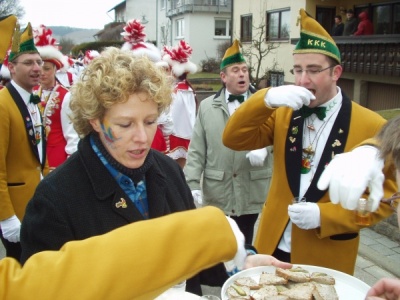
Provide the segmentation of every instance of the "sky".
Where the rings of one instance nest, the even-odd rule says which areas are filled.
[[[20,5],[25,9],[25,17],[20,21],[21,27],[31,21],[32,26],[36,27],[42,24],[48,27],[55,26],[65,26],[90,29],[103,29],[105,24],[111,23],[114,19],[114,11],[107,12],[112,8],[124,0],[41,0],[20,0]]]

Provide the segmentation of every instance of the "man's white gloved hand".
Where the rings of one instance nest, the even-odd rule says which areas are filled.
[[[343,208],[351,210],[356,209],[358,201],[368,186],[370,195],[368,201],[372,201],[371,210],[374,211],[378,208],[380,201],[384,195],[383,188],[384,175],[382,171],[384,164],[383,160],[379,156],[379,151],[376,147],[370,146],[361,146],[350,152],[335,155],[334,159],[329,164],[325,169],[318,182],[317,187],[321,190],[325,190],[329,187],[329,194],[331,202],[335,204],[340,203]]]
[[[19,219],[15,215],[5,220],[1,221],[0,222],[0,229],[1,227],[3,237],[9,241],[10,242],[16,243],[20,241],[20,231],[21,223]]]
[[[262,149],[253,150],[247,153],[245,157],[249,159],[251,165],[260,167],[264,165],[264,161],[267,156],[268,153],[266,148],[260,148]]]
[[[299,109],[304,105],[308,106],[312,102],[310,101],[316,99],[313,93],[304,87],[292,85],[284,85],[276,87],[270,88],[266,94],[264,101],[266,105],[273,108],[280,107],[290,107],[295,110]]]
[[[203,202],[202,199],[202,195],[201,190],[192,190],[192,195],[194,200],[197,205],[201,206]]]
[[[232,218],[228,217],[227,218],[227,219],[231,227],[236,239],[237,243],[237,251],[235,257],[230,261],[224,263],[226,269],[228,273],[233,272],[235,272],[236,267],[239,270],[243,269],[244,264],[247,256],[247,253],[245,247],[244,248],[245,242],[245,238],[243,234],[240,230],[237,224]]]
[[[303,203],[293,204],[288,206],[288,213],[292,223],[296,224],[299,228],[307,230],[308,229],[314,229],[320,227],[320,211],[319,207],[316,203],[308,202]]]

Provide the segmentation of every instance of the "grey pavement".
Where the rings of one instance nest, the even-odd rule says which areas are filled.
[[[385,277],[400,278],[400,243],[392,240],[384,235],[380,234],[369,228],[361,229],[361,236],[358,254],[354,276],[371,286],[381,278]],[[203,292],[205,294],[211,294],[220,296],[220,288],[216,287],[202,286]],[[6,255],[2,244],[0,242],[0,259]]]

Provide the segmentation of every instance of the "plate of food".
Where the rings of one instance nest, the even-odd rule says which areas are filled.
[[[175,299],[184,300],[199,300],[200,298],[200,296],[187,292],[179,290],[170,289],[165,292],[154,299],[157,300],[177,300]]]
[[[332,300],[336,299],[345,300],[352,300],[365,299],[365,296],[371,286],[358,279],[345,273],[335,270],[316,266],[306,265],[293,265],[293,269],[283,269],[270,266],[264,266],[247,269],[237,273],[229,278],[224,284],[221,291],[221,300],[240,299],[258,300],[267,299],[303,299]]]

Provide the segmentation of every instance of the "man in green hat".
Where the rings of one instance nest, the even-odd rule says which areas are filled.
[[[271,149],[264,148],[253,151],[233,151],[222,145],[222,133],[228,119],[255,90],[249,83],[249,74],[247,64],[241,52],[239,40],[235,40],[232,45],[226,51],[220,65],[220,76],[223,86],[216,94],[207,98],[200,103],[191,141],[189,146],[187,161],[184,171],[187,182],[198,205],[212,205],[218,207],[237,222],[246,239],[246,243],[251,244],[253,239],[254,225],[261,210],[263,203],[268,191],[272,169],[272,160]]]
[[[2,118],[0,125],[0,175],[0,217],[1,239],[5,247],[7,256],[13,257],[19,260],[21,251],[19,239],[21,221],[24,215],[26,205],[32,196],[44,172],[46,163],[44,134],[40,112],[36,104],[30,101],[33,87],[38,84],[43,62],[34,44],[31,25],[29,24],[21,34],[18,24],[13,36],[8,66],[12,80],[0,92],[0,114]],[[10,40],[1,40],[0,43],[10,44]]]
[[[243,104],[228,121],[223,136],[224,145],[235,150],[248,150],[274,145],[274,171],[269,194],[263,209],[255,242],[255,246],[260,253],[269,254],[291,263],[315,265],[334,269],[353,275],[358,250],[359,230],[365,227],[356,224],[353,212],[331,202],[332,196],[328,193],[326,184],[318,188],[317,183],[323,171],[335,155],[339,157],[367,139],[373,137],[386,121],[382,117],[352,101],[343,92],[337,84],[342,72],[340,52],[333,39],[316,20],[312,18],[302,9],[300,13],[301,30],[299,41],[293,52],[293,65],[294,85],[287,85],[260,90]],[[375,160],[377,151],[374,147],[364,146],[358,148],[352,157],[357,166],[366,166],[373,161],[373,166],[357,177],[347,178],[348,188],[370,179],[374,179],[374,184],[382,184],[383,176],[378,176],[384,164]],[[388,197],[397,191],[393,173],[385,168],[384,196]],[[393,213],[386,205],[381,205],[372,215],[371,226]],[[363,197],[380,199],[381,195],[369,194],[364,186]],[[292,204],[294,197],[305,197],[305,203]],[[343,196],[352,190],[346,188],[341,191]]]

